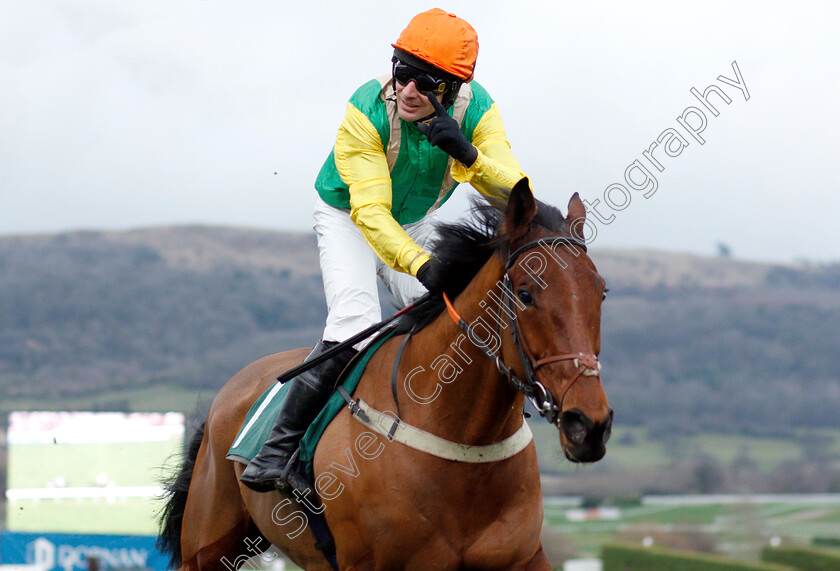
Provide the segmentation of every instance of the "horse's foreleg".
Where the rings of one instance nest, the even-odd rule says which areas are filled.
[[[248,526],[246,521],[243,525],[239,525],[223,532],[223,536],[208,545],[202,547],[190,557],[183,562],[183,571],[233,571],[242,568],[243,564],[253,556],[244,549],[248,539],[247,532]]]
[[[538,550],[533,558],[522,567],[522,571],[551,571],[552,567],[547,557],[544,552],[541,543]]]

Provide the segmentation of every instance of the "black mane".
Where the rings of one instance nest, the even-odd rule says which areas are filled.
[[[474,199],[466,219],[451,223],[442,223],[437,226],[437,232],[431,248],[432,264],[429,275],[432,291],[445,292],[451,300],[463,291],[493,254],[505,248],[508,241],[502,230],[503,213],[498,205]],[[445,307],[442,297],[437,295],[403,315],[397,330],[402,333],[423,328],[441,313]],[[568,231],[565,219],[559,209],[537,200],[537,213],[532,222],[532,226],[536,225],[559,234]]]

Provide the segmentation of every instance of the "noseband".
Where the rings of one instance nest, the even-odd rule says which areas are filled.
[[[556,237],[542,238],[528,243],[509,254],[506,264],[502,287],[502,295],[511,329],[513,341],[521,361],[524,372],[524,379],[520,379],[504,362],[501,353],[501,346],[498,354],[492,352],[487,344],[474,342],[487,356],[493,360],[498,370],[508,381],[514,389],[528,397],[536,409],[549,423],[558,424],[563,402],[567,393],[580,377],[585,376],[599,377],[601,368],[597,356],[593,354],[573,353],[552,355],[536,360],[532,358],[521,330],[515,305],[510,269],[521,254],[537,247],[551,247],[559,243],[571,245],[586,251],[586,247],[583,242],[572,237]],[[573,377],[567,382],[558,403],[550,391],[537,378],[536,373],[541,366],[562,361],[572,361],[577,370]],[[479,338],[470,326],[458,313],[445,293],[443,297],[450,316],[471,341]],[[500,302],[496,321],[498,334],[501,339],[502,305]]]

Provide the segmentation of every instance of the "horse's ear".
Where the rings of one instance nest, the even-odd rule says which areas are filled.
[[[537,209],[536,202],[531,191],[528,177],[524,177],[516,184],[511,191],[509,199],[504,216],[504,230],[505,234],[509,240],[514,240],[523,236],[527,233],[531,222],[536,213]]]
[[[584,230],[583,226],[586,215],[586,211],[584,205],[577,192],[575,192],[570,199],[568,206],[568,215],[566,219],[567,224],[573,236],[582,240],[584,239]]]

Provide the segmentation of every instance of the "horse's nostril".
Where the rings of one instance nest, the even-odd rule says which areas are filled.
[[[561,428],[568,439],[573,443],[578,444],[582,444],[593,427],[593,423],[589,417],[581,411],[577,409],[571,409],[562,413],[560,421]]]
[[[611,408],[608,416],[604,423],[603,439],[603,443],[606,444],[611,436],[611,428],[613,420],[613,414],[614,414]]]

